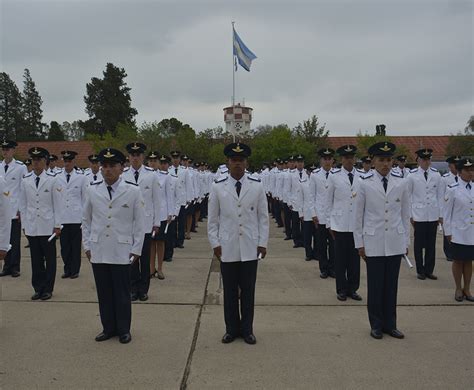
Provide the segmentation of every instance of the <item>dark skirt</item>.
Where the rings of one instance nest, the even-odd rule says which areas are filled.
[[[453,260],[458,261],[473,261],[474,259],[474,245],[467,245],[459,244],[451,242],[450,247],[450,253]]]
[[[153,238],[152,236],[152,240],[157,241],[164,241],[167,239],[168,233],[168,232],[165,234],[166,225],[167,221],[165,220],[166,221],[161,221],[159,229],[159,231]]]

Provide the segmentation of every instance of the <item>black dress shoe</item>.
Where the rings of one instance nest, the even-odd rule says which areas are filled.
[[[329,278],[328,277],[328,273],[326,272],[321,272],[320,274],[320,278],[325,279]]]
[[[310,257],[305,257],[305,261],[310,261],[313,259]]]
[[[417,274],[417,278],[420,280],[425,280],[426,278],[427,277],[423,274]]]
[[[130,332],[125,334],[119,336],[119,342],[123,344],[129,343],[132,339]]]
[[[162,261],[168,262],[172,262],[173,259],[171,258],[167,258]]]
[[[32,297],[31,295],[31,300],[39,300],[41,298],[41,294],[38,292],[36,292]]]
[[[330,277],[335,279],[336,277],[336,276],[335,272],[329,272],[329,275]]]
[[[255,336],[252,334],[248,334],[250,335],[244,336],[244,339],[245,343],[252,345],[256,344],[257,341]]]
[[[341,301],[346,301],[347,299],[347,295],[342,293],[337,293],[337,299]]]
[[[44,301],[47,300],[48,300],[52,298],[52,293],[47,292],[42,294],[41,295],[40,299]]]
[[[77,272],[76,274],[72,274],[70,277],[70,279],[75,279],[79,277],[79,275]]]
[[[426,277],[427,278],[431,280],[436,280],[438,279],[437,276],[436,276],[433,274],[427,274]]]
[[[20,276],[20,272],[18,271],[12,271],[11,273],[11,277],[15,278]]]
[[[67,273],[65,273],[61,275],[62,280],[63,279],[70,278],[71,275]]]
[[[301,248],[304,246],[300,244],[296,244],[292,246],[294,247],[292,248]]]
[[[383,334],[381,330],[377,329],[372,329],[370,333],[370,336],[376,339],[381,339],[383,338]]]
[[[139,296],[135,293],[132,293],[131,295],[131,299],[132,303],[133,301],[137,301],[138,297]]]
[[[146,293],[144,294],[139,295],[139,300],[142,301],[147,301],[149,298],[147,294]]]
[[[0,272],[0,277],[6,276],[11,274],[11,273],[10,271],[6,271],[4,270]]]
[[[184,247],[184,245],[183,244],[179,244],[178,243],[177,248],[183,249]]]
[[[383,332],[393,337],[399,339],[403,339],[405,337],[403,333],[397,329],[394,329],[389,331],[385,331]]]
[[[354,292],[350,294],[351,299],[358,301],[362,301],[362,297],[356,292]]]
[[[110,333],[102,332],[95,337],[95,341],[100,342],[107,340],[115,336],[115,334],[114,333]]]
[[[227,344],[233,342],[235,340],[235,336],[232,335],[226,332],[222,338],[222,343]]]
[[[290,237],[285,237],[284,239],[285,241],[293,239]]]

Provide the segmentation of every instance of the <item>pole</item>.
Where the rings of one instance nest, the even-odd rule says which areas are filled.
[[[233,81],[232,100],[232,109],[234,109],[235,103],[235,65],[234,46],[234,26],[235,22],[233,20],[232,22],[232,59]],[[233,135],[233,142],[235,142],[235,130],[234,128]]]

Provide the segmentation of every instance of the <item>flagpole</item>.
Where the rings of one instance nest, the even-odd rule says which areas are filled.
[[[234,26],[235,22],[233,20],[232,25],[232,61],[233,77],[233,81],[232,100],[232,107],[234,107],[235,103],[235,65],[234,46]]]

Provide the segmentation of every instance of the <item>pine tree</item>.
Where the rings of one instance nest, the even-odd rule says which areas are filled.
[[[22,115],[22,99],[20,91],[13,80],[12,81],[7,73],[3,72],[0,75],[0,139],[21,139],[21,129],[23,120]]]
[[[109,131],[115,136],[117,126],[119,123],[135,126],[134,118],[137,114],[137,110],[131,106],[130,88],[126,84],[125,79],[127,75],[124,69],[115,66],[111,63],[107,63],[106,69],[103,73],[103,79],[92,77],[91,82],[86,85],[87,94],[83,97],[86,105],[86,111],[90,118],[89,120],[81,123],[81,127],[85,129],[86,133],[93,134],[99,134],[103,136],[105,132]]]
[[[22,107],[23,116],[25,121],[22,133],[22,138],[28,140],[44,138],[44,125],[42,122],[42,108],[41,110],[42,100],[31,77],[29,69],[25,69],[24,74],[23,102]]]
[[[64,133],[60,126],[58,122],[54,121],[51,121],[49,128],[48,135],[48,140],[51,141],[64,141],[65,139]]]

